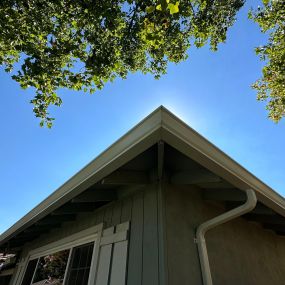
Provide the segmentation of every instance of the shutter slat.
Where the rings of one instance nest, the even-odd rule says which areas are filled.
[[[99,261],[97,274],[96,283],[98,285],[108,285],[109,273],[111,257],[112,249],[112,245],[110,244],[108,245],[102,246],[100,250]]]
[[[127,254],[128,246],[128,242],[126,239],[125,241],[119,242],[114,244],[113,255],[111,273],[110,281],[110,285],[125,285],[126,273]]]
[[[112,244],[123,241],[127,239],[127,231],[124,231],[117,233],[110,236],[102,237],[101,242],[102,247],[103,245]]]
[[[106,228],[102,233],[100,241],[98,262],[95,285],[125,285],[126,279],[127,258],[128,250],[128,236],[129,222],[125,222],[116,226],[116,231],[114,234],[114,227]]]

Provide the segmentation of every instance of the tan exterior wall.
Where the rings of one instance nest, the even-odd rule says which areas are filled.
[[[234,220],[209,231],[206,236],[208,250],[214,285],[224,285],[228,284],[235,285],[280,285],[285,284],[285,238],[279,236],[272,232],[265,230],[258,224],[249,222],[242,218],[239,218]],[[167,232],[166,237],[167,241],[168,273],[169,285],[192,285],[202,285],[200,266],[196,244],[194,243],[195,231],[199,224],[225,211],[222,207],[213,203],[203,201],[199,189],[190,186],[184,187],[175,187],[168,185],[166,188],[166,218]]]

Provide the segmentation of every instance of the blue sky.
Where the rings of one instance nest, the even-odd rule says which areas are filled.
[[[167,74],[158,81],[149,76],[138,74],[131,74],[127,80],[118,80],[106,86],[103,90],[92,95],[69,91],[59,91],[64,101],[62,108],[52,110],[57,120],[51,130],[39,127],[38,122],[32,113],[32,106],[28,103],[33,94],[32,90],[22,90],[4,71],[0,70],[1,97],[0,126],[1,135],[0,146],[0,193],[1,197],[0,216],[0,232],[4,231],[51,193],[102,151],[157,107],[163,104],[193,128],[282,195],[285,196],[284,165],[285,119],[277,125],[268,119],[264,104],[256,101],[255,92],[249,87],[261,74],[262,63],[255,54],[253,49],[265,41],[264,35],[260,34],[258,26],[246,19],[249,4],[240,11],[237,23],[229,32],[227,42],[219,46],[218,52],[212,53],[207,47],[198,50],[190,48],[188,60],[178,65],[170,65]]]

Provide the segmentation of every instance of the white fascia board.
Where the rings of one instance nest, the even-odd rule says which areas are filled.
[[[39,204],[0,236],[0,245],[4,243],[15,235],[44,217],[100,180],[123,165],[130,160],[135,157],[140,153],[147,149],[160,140],[160,134],[162,113],[164,109],[160,107],[153,112],[98,156],[61,186],[54,192]]]

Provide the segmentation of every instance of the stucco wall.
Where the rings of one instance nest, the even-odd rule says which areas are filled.
[[[220,226],[208,232],[206,237],[213,280],[213,285],[224,285],[228,284],[235,285],[280,285],[285,284],[285,238],[278,236],[274,233],[263,229],[260,225],[239,218],[226,224]],[[194,239],[195,230],[199,224],[223,212],[225,210],[218,205],[203,201],[199,189],[190,186],[184,187],[175,187],[168,185],[166,188],[166,213],[167,235],[168,277],[169,285],[179,284],[180,285],[198,285],[202,284],[200,267],[197,249]]]
[[[60,229],[55,229],[46,235],[39,238],[31,243],[26,245],[22,257],[27,256],[30,250],[34,249],[63,238],[97,224],[104,222],[105,228],[127,221],[131,221],[129,240],[129,248],[127,277],[127,284],[132,285],[140,284],[145,285],[154,285],[163,284],[158,280],[163,280],[159,275],[159,260],[160,256],[159,247],[159,232],[158,227],[159,223],[158,206],[158,185],[151,185],[137,192],[136,193],[104,207],[102,210],[98,210],[93,212],[79,215],[76,221],[64,223]]]

